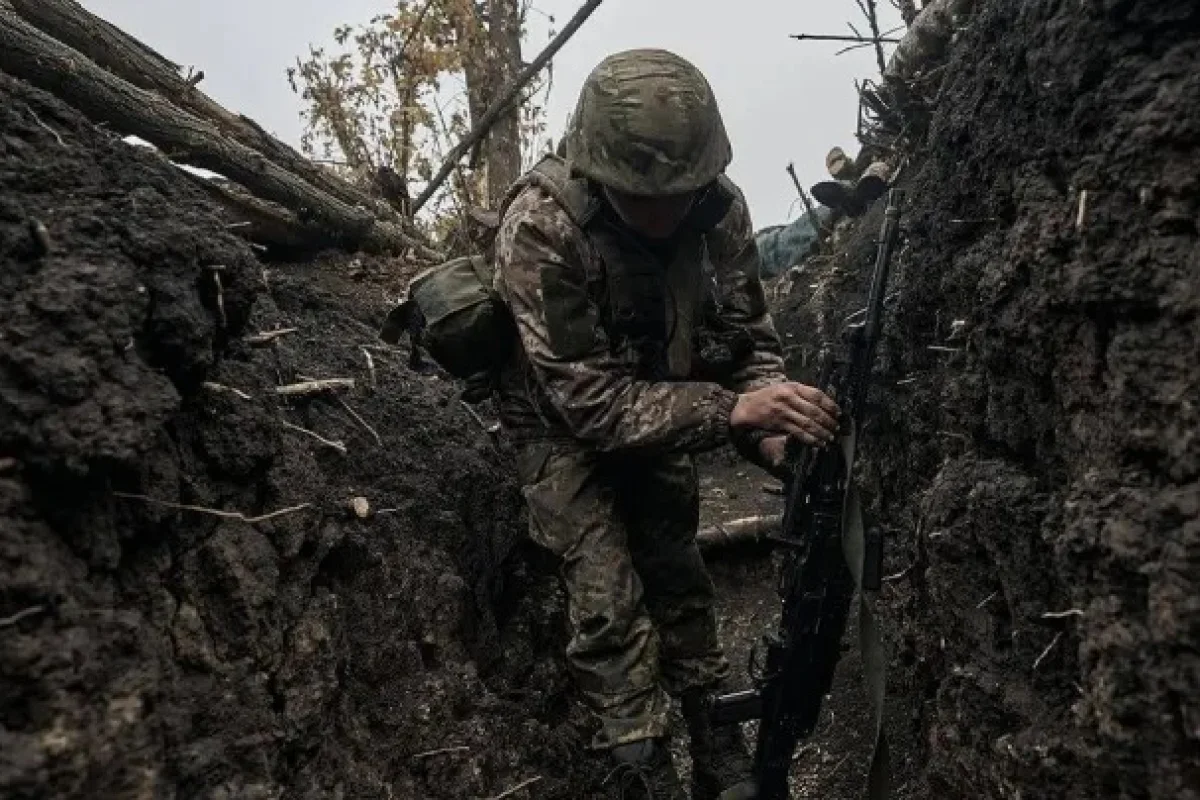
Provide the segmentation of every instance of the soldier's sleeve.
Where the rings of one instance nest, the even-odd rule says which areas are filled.
[[[768,310],[760,272],[760,258],[747,205],[741,192],[729,184],[735,195],[735,200],[722,221],[708,237],[710,258],[714,266],[720,294],[719,314],[725,324],[747,331],[753,343],[751,350],[736,367],[729,383],[734,390],[742,392],[785,381],[786,377],[781,343]]]
[[[700,451],[719,447],[729,440],[729,419],[737,395],[713,383],[650,382],[636,379],[633,366],[610,352],[609,340],[600,322],[600,310],[588,285],[583,238],[555,202],[539,190],[528,190],[516,198],[506,214],[497,238],[497,289],[512,311],[521,341],[537,381],[574,436],[602,450]]]

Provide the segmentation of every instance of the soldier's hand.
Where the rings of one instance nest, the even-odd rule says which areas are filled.
[[[814,387],[792,382],[788,382],[769,386],[740,395],[730,418],[730,426],[755,428],[793,436],[807,444],[818,445],[831,441],[838,428],[836,418],[840,411],[832,399]]]

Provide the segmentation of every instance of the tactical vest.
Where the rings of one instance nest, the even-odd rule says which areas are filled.
[[[512,186],[502,207],[501,216],[520,192],[532,183],[547,193],[585,234],[586,240],[597,256],[604,274],[587,276],[589,285],[601,287],[601,321],[613,349],[637,364],[638,378],[653,380],[686,380],[694,371],[693,357],[703,319],[715,316],[715,277],[707,251],[706,235],[724,218],[736,194],[723,176],[700,196],[672,241],[673,247],[668,260],[655,253],[624,229],[588,181],[571,175],[568,163],[554,155],[545,158]]]

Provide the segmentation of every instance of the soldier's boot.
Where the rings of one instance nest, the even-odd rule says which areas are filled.
[[[690,737],[689,750],[692,760],[692,800],[754,800],[758,795],[752,776],[753,764],[739,725],[712,726],[708,712],[710,693],[701,689],[691,689],[681,696],[682,711]]]
[[[673,764],[665,741],[658,739],[646,739],[615,746],[610,752],[616,766],[605,780],[605,784],[610,786],[614,800],[687,800],[682,784]]]

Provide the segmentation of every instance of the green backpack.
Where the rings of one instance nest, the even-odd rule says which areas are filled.
[[[415,276],[409,284],[408,298],[390,312],[379,335],[386,342],[394,345],[405,331],[413,338],[414,356],[422,346],[445,371],[459,379],[474,379],[492,372],[507,358],[515,341],[515,327],[508,309],[492,289],[494,266],[484,257],[478,255],[457,258],[427,269]]]

